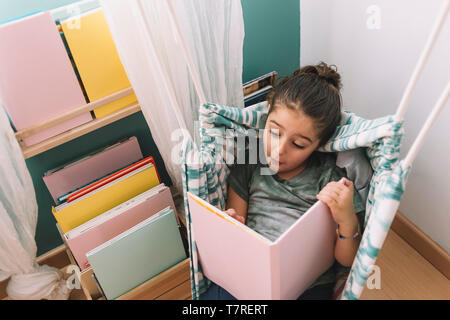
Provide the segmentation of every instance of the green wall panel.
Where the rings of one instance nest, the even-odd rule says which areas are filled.
[[[245,27],[245,33],[243,53],[243,82],[246,82],[266,73],[273,71],[277,71],[280,78],[289,75],[295,70],[299,68],[300,58],[300,4],[299,0],[241,0]]]

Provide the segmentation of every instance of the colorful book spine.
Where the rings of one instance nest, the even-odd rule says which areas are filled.
[[[151,163],[154,165],[153,157],[148,157],[144,159],[124,168],[124,169],[118,171],[113,174],[109,175],[102,179],[94,183],[87,186],[72,194],[67,197],[67,202],[69,203],[107,184],[127,174],[131,173],[131,172],[144,166],[147,164]]]
[[[131,86],[123,66],[121,62],[104,15],[102,10],[98,9],[80,15],[61,22],[61,26],[86,92],[91,103],[92,102]],[[137,103],[136,95],[132,94],[100,107],[93,110],[96,118],[100,118],[132,104]]]
[[[86,257],[86,253],[91,250],[116,236],[155,214],[161,210],[169,206],[176,212],[171,192],[169,188],[161,184],[127,201],[75,228],[70,231],[63,236],[64,240],[68,245],[81,270],[90,266]]]
[[[52,207],[52,212],[63,232],[66,233],[71,230],[99,215],[132,198],[147,190],[161,184],[156,168],[153,164],[149,164],[136,170],[131,173],[112,182],[82,197],[77,199],[70,203],[65,203],[56,207]]]
[[[84,187],[108,175],[137,161],[142,160],[143,156],[137,139],[135,136],[119,141],[109,146],[102,148],[82,157],[63,165],[48,171],[43,175],[43,180],[56,204],[58,205],[63,202],[61,197],[65,198],[74,191]]]

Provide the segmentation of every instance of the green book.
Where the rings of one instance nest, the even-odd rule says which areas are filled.
[[[87,258],[93,269],[96,277],[105,295],[108,300],[115,299],[187,258],[175,214],[172,208],[168,207],[112,239],[97,247],[87,253]]]

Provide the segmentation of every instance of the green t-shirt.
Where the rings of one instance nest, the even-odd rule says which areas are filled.
[[[335,155],[330,153],[313,152],[310,157],[304,170],[297,175],[287,180],[281,178],[277,175],[263,175],[261,169],[265,168],[267,173],[267,165],[257,164],[238,164],[233,167],[228,178],[228,183],[238,195],[248,203],[246,225],[273,242],[310,208],[317,200],[316,196],[329,181],[337,181],[346,175],[345,170],[337,167]],[[311,287],[321,284],[335,283],[335,270],[332,266],[314,282]],[[354,202],[355,212],[359,213],[365,211],[365,205],[355,189],[354,194]]]

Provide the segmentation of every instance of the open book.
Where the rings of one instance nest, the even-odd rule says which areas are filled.
[[[267,239],[261,235],[200,198],[188,192],[189,208],[192,220],[192,226],[199,257],[203,272],[207,278],[221,286],[238,299],[296,299],[323,273],[334,264],[334,247],[336,239],[336,226],[329,209],[323,202],[318,201],[300,218],[274,242]]]

